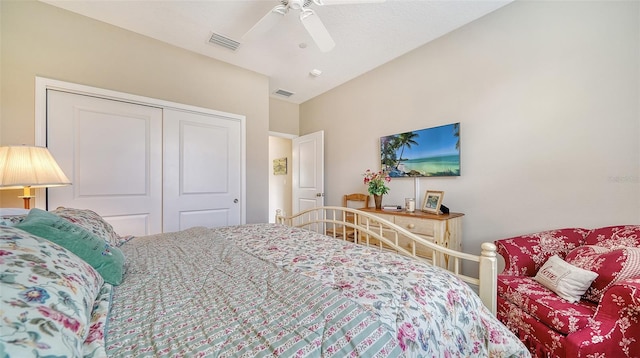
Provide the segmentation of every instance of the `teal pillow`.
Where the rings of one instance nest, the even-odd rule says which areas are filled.
[[[118,285],[122,282],[124,269],[124,256],[118,248],[112,247],[104,240],[92,233],[54,214],[38,209],[33,208],[21,223],[15,225],[15,227],[32,234],[46,239],[64,247],[88,263],[103,277],[104,281],[113,285]]]

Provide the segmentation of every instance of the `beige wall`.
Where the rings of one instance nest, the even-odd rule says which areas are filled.
[[[269,105],[269,130],[273,132],[284,133],[294,135],[299,135],[299,105],[291,103],[278,99],[270,98]]]
[[[379,168],[379,136],[461,121],[461,177],[419,179],[420,203],[426,189],[445,190],[444,203],[454,211],[465,212],[463,242],[464,251],[477,253],[481,242],[547,229],[576,226],[589,227],[627,223],[640,224],[640,1],[621,2],[607,1],[565,2],[517,1],[477,21],[301,105],[300,135],[325,129],[327,204],[339,204],[341,195],[348,192],[365,192],[361,174],[368,168]],[[395,179],[384,202],[403,204],[403,197],[414,196],[414,179]]]
[[[234,113],[247,116],[247,222],[266,222],[268,209],[268,156],[269,104],[268,77],[177,48],[167,44],[39,2],[31,1],[1,1],[1,61],[0,144],[34,144],[34,76],[39,76]],[[15,196],[20,192],[8,191],[1,196],[0,207],[22,205]]]

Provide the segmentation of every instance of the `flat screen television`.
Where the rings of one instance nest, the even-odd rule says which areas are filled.
[[[460,122],[446,125],[386,136],[380,138],[381,156],[382,169],[392,177],[423,177],[446,176],[460,176]]]

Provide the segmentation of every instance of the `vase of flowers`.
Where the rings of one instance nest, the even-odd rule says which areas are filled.
[[[376,209],[381,209],[382,205],[382,195],[386,194],[390,190],[386,183],[389,183],[391,180],[390,176],[385,172],[382,171],[374,172],[369,169],[367,169],[363,175],[364,177],[364,184],[368,186],[368,193],[374,196],[375,206]]]

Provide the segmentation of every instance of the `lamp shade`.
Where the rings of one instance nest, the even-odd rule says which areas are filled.
[[[71,183],[54,159],[47,148],[34,146],[5,146],[0,148],[0,189],[14,189],[28,187],[38,188],[39,187],[47,187],[67,185]]]

